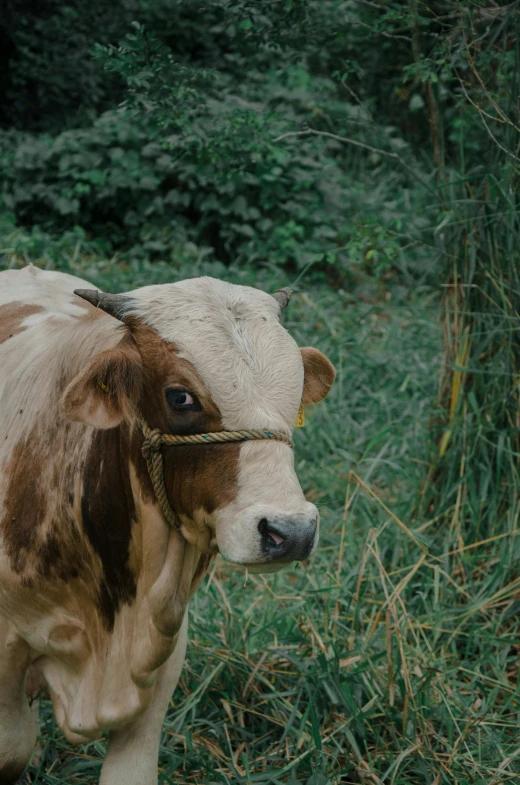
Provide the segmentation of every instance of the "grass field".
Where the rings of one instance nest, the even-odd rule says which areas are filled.
[[[439,317],[440,291],[379,281],[358,274],[350,290],[334,291],[324,284],[301,285],[288,310],[285,323],[301,346],[314,344],[331,357],[339,373],[330,398],[308,412],[306,427],[296,432],[296,465],[306,496],[319,506],[322,518],[321,545],[313,560],[273,576],[248,575],[218,560],[191,605],[188,660],[166,718],[160,753],[160,782],[180,784],[245,783],[436,785],[520,782],[520,750],[517,666],[520,638],[518,620],[520,581],[515,563],[519,550],[516,498],[502,514],[500,526],[490,537],[465,539],[458,524],[465,502],[455,487],[450,505],[439,516],[422,502],[439,442],[432,433],[444,349]],[[103,741],[73,750],[56,729],[49,702],[43,702],[40,765],[29,770],[26,781],[40,785],[97,782],[104,746]],[[137,267],[72,260],[66,266],[96,284],[115,291],[178,277],[169,266]],[[272,290],[287,283],[276,271],[228,271],[201,266],[182,275],[206,272]]]

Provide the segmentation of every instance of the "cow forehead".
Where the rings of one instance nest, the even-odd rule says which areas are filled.
[[[129,294],[134,300],[133,314],[150,326],[166,341],[177,344],[179,355],[194,366],[220,410],[224,427],[229,429],[252,428],[283,428],[292,427],[299,404],[303,382],[303,365],[300,352],[294,340],[280,324],[278,303],[269,294],[249,287],[235,285],[209,278],[199,278],[168,285],[145,287]]]

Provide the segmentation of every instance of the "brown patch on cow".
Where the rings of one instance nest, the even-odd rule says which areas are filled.
[[[5,468],[7,483],[3,513],[0,525],[5,551],[13,571],[19,575],[21,588],[39,590],[41,586],[51,583],[55,586],[81,578],[90,601],[98,606],[105,628],[112,629],[116,612],[122,602],[130,602],[135,597],[136,585],[133,573],[127,565],[131,524],[135,511],[128,475],[128,445],[119,450],[112,445],[120,432],[99,432],[92,441],[86,459],[73,455],[78,433],[67,426],[63,429],[48,428],[45,433],[36,430],[26,439],[15,445]],[[75,503],[75,487],[78,476],[84,476],[82,503],[83,527],[78,522],[80,502]],[[99,443],[99,436],[110,437],[106,443]],[[107,460],[101,472],[101,461],[104,456]]]
[[[83,426],[62,422],[52,417],[15,445],[2,469],[7,484],[0,528],[11,567],[20,576],[20,585],[37,591],[49,581],[58,589],[60,582],[79,581],[78,586],[99,609],[105,629],[112,630],[119,607],[134,602],[141,560],[138,535],[132,524],[137,518],[130,479],[130,459],[134,465],[145,501],[154,498],[145,462],[141,454],[142,434],[136,426],[130,438],[126,422],[113,429],[85,432]],[[168,433],[193,433],[222,430],[221,414],[192,365],[179,357],[175,346],[162,340],[153,329],[133,324],[132,333],[124,338],[137,357],[143,381],[140,394],[135,387],[130,390],[132,407],[139,409],[150,425]],[[237,484],[239,444],[199,445],[165,449],[165,480],[171,505],[185,526],[205,529],[206,516],[235,500]],[[201,402],[202,411],[178,415],[170,410],[164,391],[172,387],[183,387],[194,393]],[[197,581],[207,568],[203,559]],[[68,381],[64,377],[59,388]]]
[[[137,518],[129,475],[128,444],[122,428],[108,430],[98,430],[94,432],[84,467],[81,512],[84,531],[102,564],[103,574],[99,588],[99,606],[105,626],[109,631],[113,628],[116,614],[122,603],[130,604],[136,596],[136,577],[130,566],[130,548],[132,533],[132,524]]]
[[[121,604],[133,602],[136,592],[136,578],[129,564],[129,557],[132,523],[137,518],[129,475],[129,442],[122,429],[94,432],[84,460],[73,455],[74,434],[68,424],[64,430],[48,429],[45,434],[37,429],[26,439],[15,445],[6,467],[7,486],[0,528],[11,567],[20,577],[21,586],[30,589],[50,581],[67,583],[76,578],[84,578],[92,587],[92,599],[98,604],[105,628],[113,629],[115,616]],[[78,474],[82,479],[81,502],[76,509],[74,488]],[[76,519],[81,514],[80,526]]]
[[[80,533],[74,520],[72,508],[67,502],[74,482],[74,469],[72,461],[54,448],[59,438],[56,429],[49,428],[45,435],[37,427],[29,436],[16,444],[8,461],[5,472],[8,481],[0,529],[4,539],[4,546],[12,568],[20,577],[22,586],[29,589],[34,588],[38,579],[48,580],[52,578],[67,581],[78,576],[78,556],[81,543]],[[49,492],[51,487],[58,491],[58,502],[54,501],[54,509],[50,511]],[[59,525],[48,518],[51,513],[59,520]],[[60,445],[66,448],[62,432]]]
[[[181,435],[219,431],[223,429],[221,414],[199,375],[191,363],[179,357],[177,346],[162,340],[152,328],[134,323],[131,330],[142,359],[144,374],[144,386],[139,405],[143,417],[152,428],[158,428],[164,433],[172,433]],[[163,448],[165,482],[170,504],[177,515],[193,520],[197,511],[203,510],[208,514],[231,503],[236,497],[238,473],[239,443],[190,445]],[[201,405],[201,412],[174,413],[166,401],[165,391],[170,388],[185,389],[197,397]],[[132,439],[131,454],[146,500],[154,498],[145,462],[141,455],[142,437],[140,430],[136,428]]]
[[[44,310],[42,306],[15,301],[0,306],[0,344],[18,334],[26,329],[21,323],[27,317]]]
[[[46,580],[53,578],[66,582],[79,576],[79,570],[74,551],[66,545],[64,539],[60,537],[58,525],[53,521],[50,526],[43,541],[39,546],[36,569],[39,576]],[[70,537],[70,532],[79,546],[80,538],[78,532],[74,533],[75,525],[70,513],[62,518],[60,523],[61,527],[66,527]]]
[[[15,446],[9,461],[8,474],[8,486],[5,500],[4,513],[0,526],[4,539],[5,550],[10,560],[12,569],[19,574],[24,573],[29,555],[35,550],[39,528],[45,519],[46,509],[46,500],[44,491],[41,485],[40,468],[41,455],[39,444],[29,439],[26,443],[24,439]]]

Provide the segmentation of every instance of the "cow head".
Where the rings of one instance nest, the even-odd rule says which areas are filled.
[[[335,371],[328,359],[313,347],[300,349],[280,323],[280,312],[289,299],[286,290],[272,295],[247,287],[232,285],[207,277],[166,285],[146,287],[124,295],[105,295],[91,290],[80,294],[127,325],[117,346],[96,356],[66,389],[62,403],[65,416],[103,429],[114,428],[126,422],[133,428],[138,411],[152,428],[175,434],[205,433],[220,430],[269,429],[291,434],[301,402],[305,405],[323,399],[333,383]],[[163,448],[165,484],[170,504],[182,526],[183,535],[202,550],[217,548],[227,560],[259,570],[273,570],[289,562],[308,558],[317,547],[319,519],[316,507],[305,500],[294,470],[293,450],[283,442],[253,441],[241,444],[199,445]],[[133,440],[138,444],[142,437],[135,427]],[[137,449],[135,463],[143,460]],[[141,473],[144,486],[148,479]]]

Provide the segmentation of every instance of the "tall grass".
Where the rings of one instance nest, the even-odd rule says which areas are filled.
[[[437,423],[439,430],[429,483],[424,492],[430,508],[447,515],[447,522],[459,545],[517,527],[517,503],[520,487],[518,464],[520,449],[519,428],[520,336],[520,268],[519,261],[520,231],[516,193],[506,183],[490,176],[473,189],[472,199],[459,200],[457,225],[448,233],[449,248],[444,249],[448,258],[443,297],[443,317],[445,341],[444,366],[439,398],[441,410]]]
[[[478,36],[470,18],[462,28],[465,42],[464,54],[471,67],[468,79],[458,78],[467,112],[468,100],[473,134],[460,133],[460,155],[439,186],[439,202],[445,216],[435,234],[442,261],[444,364],[438,402],[441,409],[436,420],[438,431],[429,478],[423,493],[427,507],[441,515],[458,546],[517,528],[519,486],[518,459],[520,452],[520,389],[520,232],[518,187],[520,183],[520,109],[517,102],[520,89],[520,21],[517,2],[502,11],[500,24]],[[466,163],[463,151],[475,146],[475,126],[486,129],[486,144],[480,143],[479,156]],[[509,63],[509,79],[499,73],[504,63]]]

